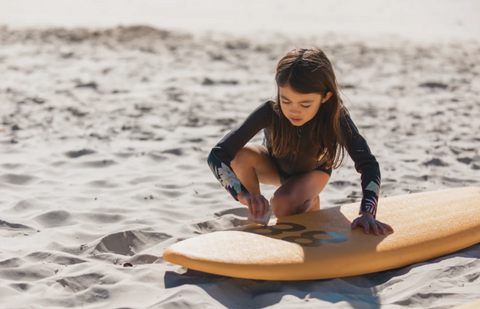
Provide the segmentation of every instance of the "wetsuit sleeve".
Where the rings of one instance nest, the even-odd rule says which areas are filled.
[[[239,125],[230,131],[211,151],[207,160],[210,168],[217,179],[220,183],[232,196],[236,201],[239,193],[243,192],[248,193],[248,191],[236,176],[232,169],[230,164],[237,154],[244,146],[252,138],[261,130],[267,126],[271,118],[273,111],[268,101],[258,107]]]
[[[372,214],[374,218],[376,217],[377,207],[380,191],[381,179],[380,168],[376,159],[372,154],[365,139],[360,134],[357,128],[348,114],[345,112],[345,120],[342,124],[342,130],[346,137],[347,141],[347,151],[354,162],[356,171],[361,174],[362,198],[359,215],[363,212],[368,212]]]

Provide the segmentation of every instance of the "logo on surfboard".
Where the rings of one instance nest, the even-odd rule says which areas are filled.
[[[332,232],[324,231],[309,231],[301,233],[299,236],[289,236],[281,238],[282,240],[298,244],[304,247],[316,247],[323,246],[324,244],[345,242],[348,239],[344,235]],[[247,228],[243,231],[265,236],[273,236],[280,235],[286,232],[299,232],[307,229],[305,226],[299,224],[286,222],[282,222],[274,226],[268,226],[264,227],[260,226],[252,227]],[[285,226],[288,228],[281,228]],[[322,238],[324,237],[330,237],[328,238]]]

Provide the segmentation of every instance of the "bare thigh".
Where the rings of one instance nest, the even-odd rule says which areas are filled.
[[[270,157],[267,148],[261,145],[255,144],[248,144],[238,152],[235,158],[231,163],[231,165],[235,173],[240,180],[251,193],[261,193],[256,191],[258,190],[258,183],[279,186],[281,185],[279,174],[276,167]]]
[[[328,182],[330,177],[327,173],[317,170],[294,176],[290,178],[276,190],[272,197],[270,202],[274,209],[274,212],[277,217],[281,217],[291,215],[298,213],[304,203],[309,200],[312,200],[317,197],[325,187]]]

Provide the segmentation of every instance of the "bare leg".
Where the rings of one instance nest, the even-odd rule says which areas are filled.
[[[264,146],[252,144],[249,144],[239,151],[234,159],[231,163],[231,166],[235,174],[250,193],[255,193],[260,194],[260,183],[281,186],[280,177],[275,166],[268,155],[268,151]]]
[[[276,218],[320,209],[319,195],[327,183],[330,177],[326,172],[316,170],[288,179],[282,186],[277,169],[269,157],[267,149],[260,145],[249,144],[239,151],[231,164],[233,171],[250,193],[254,193],[261,194],[260,189],[260,183],[274,185],[279,187],[270,200]]]
[[[277,218],[302,213],[311,210],[319,210],[320,205],[319,198],[320,193],[326,185],[330,177],[328,174],[322,171],[314,170],[314,171],[293,177],[287,180],[274,194],[270,201],[270,202],[273,207],[274,213]]]
[[[298,209],[297,213],[302,213],[307,212],[320,210],[320,202],[318,194],[317,196],[310,200],[305,201],[305,203]]]

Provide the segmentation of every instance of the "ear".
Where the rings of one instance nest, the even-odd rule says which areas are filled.
[[[332,96],[333,95],[332,92],[327,92],[327,93],[324,98],[323,98],[321,102],[322,104],[329,100]]]

